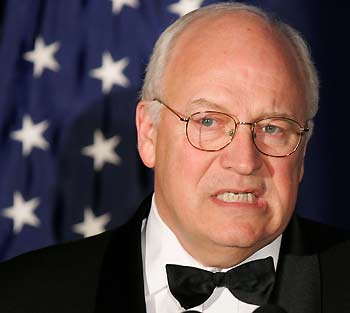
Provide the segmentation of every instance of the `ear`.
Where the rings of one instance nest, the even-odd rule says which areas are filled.
[[[143,162],[147,167],[152,168],[154,167],[155,163],[156,139],[156,127],[152,121],[150,117],[148,109],[149,101],[140,101],[137,106],[136,111],[136,122],[138,141],[138,148],[139,154]]]

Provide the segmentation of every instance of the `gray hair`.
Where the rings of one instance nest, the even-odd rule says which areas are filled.
[[[171,53],[175,46],[177,39],[190,23],[203,17],[220,14],[241,11],[249,12],[258,15],[282,34],[286,38],[293,48],[295,52],[297,62],[307,84],[307,119],[311,120],[308,127],[312,128],[312,120],[316,114],[318,109],[319,91],[319,81],[317,72],[312,60],[310,51],[307,44],[297,30],[283,22],[270,15],[261,9],[254,6],[241,3],[218,3],[200,8],[185,15],[168,27],[161,35],[156,43],[149,63],[146,70],[146,74],[142,88],[141,97],[144,100],[152,100],[155,98],[161,98],[164,91],[163,76]],[[156,123],[158,122],[160,113],[160,103],[153,101],[149,107],[149,111],[152,119]]]

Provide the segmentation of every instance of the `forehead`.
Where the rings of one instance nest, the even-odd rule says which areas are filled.
[[[175,62],[177,66],[183,63],[188,65],[194,61],[200,61],[204,59],[208,62],[224,57],[229,58],[233,61],[244,64],[245,60],[250,66],[260,62],[265,57],[265,66],[269,71],[277,64],[284,67],[288,64],[291,64],[289,70],[296,70],[294,51],[286,38],[268,22],[263,18],[250,12],[239,11],[222,14],[216,14],[205,16],[191,22],[175,40],[174,47],[169,59],[169,65]],[[192,59],[191,56],[196,56],[196,59]]]
[[[196,93],[208,93],[212,90],[213,95],[220,97],[226,92],[240,98],[254,98],[259,92],[259,97],[266,97],[266,101],[275,102],[279,99],[272,98],[281,97],[296,98],[299,103],[304,93],[302,79],[296,59],[295,53],[290,44],[283,36],[261,17],[256,14],[245,12],[206,16],[192,22],[182,34],[177,38],[175,46],[171,54],[164,78],[166,94],[170,97],[188,96],[188,99],[179,99],[182,103],[193,100]]]

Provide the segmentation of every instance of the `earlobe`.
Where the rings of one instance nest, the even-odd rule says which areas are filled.
[[[149,101],[140,101],[137,106],[136,111],[136,122],[138,141],[138,148],[139,154],[143,162],[147,167],[152,168],[154,167],[155,163],[156,129],[154,124],[150,116],[148,108]]]

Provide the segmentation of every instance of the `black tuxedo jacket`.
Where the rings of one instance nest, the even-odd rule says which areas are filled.
[[[0,313],[145,313],[143,271],[141,249],[141,221],[148,215],[151,199],[147,199],[129,222],[113,231],[78,241],[43,249],[23,255],[0,264]],[[277,279],[271,301],[283,307],[290,313],[350,313],[350,241],[344,236],[325,226],[293,216],[291,221],[283,236],[277,271]]]

